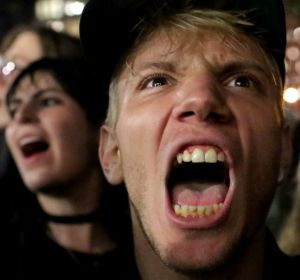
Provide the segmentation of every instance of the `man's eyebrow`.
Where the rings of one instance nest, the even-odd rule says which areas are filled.
[[[241,72],[254,71],[259,72],[265,76],[266,77],[270,77],[272,76],[271,73],[267,72],[263,66],[258,63],[253,62],[249,61],[241,61],[243,62],[237,61],[239,62],[230,62],[226,63],[220,67],[221,68],[216,70],[217,74],[221,75],[223,74],[236,72],[243,71]]]
[[[158,69],[166,71],[175,73],[176,72],[176,68],[175,63],[163,61],[161,62],[145,62],[135,68],[131,66],[131,70],[133,75],[137,75],[142,72],[149,69]]]

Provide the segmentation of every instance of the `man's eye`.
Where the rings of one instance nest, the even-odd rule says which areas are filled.
[[[228,86],[235,87],[246,87],[248,88],[252,86],[253,84],[253,80],[247,75],[240,75],[231,80],[228,84]]]
[[[160,77],[153,79],[153,81],[151,82],[151,86],[154,87],[162,86],[167,84],[167,82],[166,78],[162,77]]]
[[[151,88],[164,86],[169,84],[168,78],[164,75],[160,74],[155,74],[151,76],[144,80],[142,84],[142,88]]]

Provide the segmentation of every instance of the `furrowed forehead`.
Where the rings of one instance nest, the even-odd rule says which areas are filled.
[[[243,30],[244,27],[249,27],[250,23],[243,21],[236,24],[239,18],[237,15],[233,15],[222,12],[210,11],[206,12],[195,10],[188,14],[178,14],[151,25],[148,29],[144,29],[127,55],[122,62],[121,66],[118,70],[116,77],[124,70],[133,69],[134,59],[142,52],[150,52],[157,46],[159,49],[160,41],[168,41],[168,46],[165,51],[166,56],[171,53],[181,49],[185,49],[189,48],[207,53],[206,46],[207,41],[212,40],[218,43],[222,46],[230,50],[234,55],[241,56],[248,56],[265,66],[268,73],[273,77],[275,84],[281,85],[280,76],[275,60],[263,47],[260,41],[255,37],[250,35]]]

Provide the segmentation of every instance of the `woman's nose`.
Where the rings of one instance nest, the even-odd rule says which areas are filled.
[[[19,106],[16,111],[15,113],[14,120],[20,123],[25,123],[36,122],[38,119],[35,108],[34,104],[33,104],[30,102],[26,103],[24,103]]]

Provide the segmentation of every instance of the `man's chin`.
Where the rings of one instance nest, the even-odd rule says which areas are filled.
[[[210,250],[207,246],[204,250],[199,246],[194,246],[189,248],[182,246],[182,243],[177,246],[172,246],[172,249],[165,250],[165,255],[161,252],[156,251],[163,263],[172,270],[185,275],[196,276],[202,276],[211,274],[213,272],[214,274],[220,272],[224,271],[229,264],[234,261],[236,255],[239,250],[238,246],[228,246],[228,243],[221,248],[214,248],[214,250]]]
[[[185,235],[166,235],[150,234],[152,233],[142,220],[138,212],[133,203],[132,202],[133,220],[137,220],[138,227],[141,231],[142,239],[148,244],[149,248],[156,256],[155,258],[165,265],[171,270],[186,275],[208,275],[212,273],[217,273],[222,271],[236,259],[235,256],[239,254],[243,248],[241,240],[236,239],[232,239],[232,235],[228,236],[221,233],[211,231],[209,232],[201,233],[198,231],[191,231]]]

